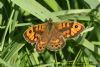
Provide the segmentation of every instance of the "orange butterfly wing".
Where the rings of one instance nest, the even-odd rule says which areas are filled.
[[[53,28],[51,29],[50,36],[51,34],[50,39],[48,43],[47,48],[48,49],[52,51],[56,51],[64,47],[66,42],[65,43],[65,38],[69,38],[74,37],[78,35],[83,31],[84,27],[84,25],[80,23],[77,22],[73,23],[75,22],[71,22],[67,21],[69,22],[65,21],[60,23],[54,24],[53,23]]]
[[[61,32],[64,37],[67,38],[71,38],[76,36],[80,34],[84,29],[85,28],[84,25],[78,22],[65,21],[61,23],[58,23],[56,26],[56,27],[59,31],[60,32]]]
[[[24,32],[23,36],[27,42],[33,44],[31,43],[36,43],[35,47],[36,47],[37,52],[41,52],[40,53],[44,51],[45,49],[46,43],[47,45],[47,41],[48,37],[47,39],[48,36],[44,34],[47,34],[46,29],[48,25],[48,23],[44,23],[42,24],[34,25],[30,27]]]

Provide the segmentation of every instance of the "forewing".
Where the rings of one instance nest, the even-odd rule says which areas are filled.
[[[74,37],[80,34],[84,29],[84,25],[78,22],[65,21],[57,24],[56,25],[56,29],[60,31],[59,32],[63,33],[62,34],[65,38],[69,38]]]
[[[41,40],[41,36],[43,36],[43,35],[46,30],[48,24],[47,23],[43,23],[43,24],[34,25],[30,27],[24,32],[23,36],[25,40],[29,43],[35,43],[40,40]]]
[[[42,53],[45,49],[46,44],[47,46],[48,37],[48,33],[47,29],[48,23],[42,23],[44,24],[35,25],[30,27],[25,31],[23,35],[25,39],[28,43],[35,43],[35,47],[37,52],[40,53]]]

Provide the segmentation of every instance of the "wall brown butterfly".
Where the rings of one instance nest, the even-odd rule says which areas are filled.
[[[80,34],[84,29],[84,25],[78,22],[64,21],[57,23],[53,23],[51,19],[50,18],[48,22],[36,25],[34,25],[30,27],[25,31],[23,35],[25,39],[28,43],[35,43],[35,47],[37,52],[41,53],[44,52],[45,48],[46,48],[52,51],[56,51],[64,47],[65,45],[65,39],[74,37]]]

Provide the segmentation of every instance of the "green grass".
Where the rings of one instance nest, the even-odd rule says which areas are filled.
[[[100,65],[100,0],[0,0],[0,42],[0,67],[50,67],[73,67],[99,67]],[[49,19],[50,17],[54,22],[59,21],[65,20],[78,21],[81,23],[83,23],[85,27],[85,29],[81,34],[81,36],[77,37],[74,38],[66,41],[66,45],[63,49],[56,52],[52,52],[48,50],[45,50],[45,52],[41,54],[40,54],[35,50],[34,45],[29,44],[25,41],[23,37],[23,33],[28,27],[29,26],[36,24],[38,24],[41,22],[46,22],[44,21]]]

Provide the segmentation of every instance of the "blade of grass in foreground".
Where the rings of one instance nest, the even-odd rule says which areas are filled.
[[[93,53],[86,48],[85,47],[84,51],[89,58],[88,58],[91,62],[92,60],[92,64],[99,64],[96,58]]]
[[[59,19],[58,18],[53,16],[52,14],[51,16],[51,12],[44,7],[35,0],[10,0],[13,2],[17,5],[19,6],[26,11],[37,17],[43,21],[45,21],[47,17],[47,20],[49,18],[51,18],[55,21],[61,20]]]
[[[2,51],[4,45],[6,34],[7,36],[7,32],[9,27],[12,22],[12,18],[14,14],[14,10],[13,10],[10,17],[6,27],[3,35],[0,47],[0,51]]]
[[[94,44],[93,44],[86,39],[85,39],[83,43],[83,46],[94,52]]]
[[[1,63],[8,67],[13,67],[11,66],[6,62],[2,59],[0,57],[0,63]]]
[[[18,51],[26,44],[22,43],[20,43],[14,42],[16,43],[12,43],[12,48],[10,48],[10,51],[5,55],[4,59],[5,61],[9,61],[9,59],[11,59],[17,52],[18,54]]]
[[[39,64],[38,56],[35,52],[30,54],[28,49],[26,47],[26,51],[29,56],[30,60],[33,65],[36,64],[36,65]]]
[[[62,9],[55,0],[44,0],[54,11],[58,11]]]
[[[10,44],[12,41],[11,37],[13,37],[14,33],[15,27],[17,24],[16,20],[17,20],[19,12],[17,11],[15,11],[14,14],[12,22],[12,24],[10,24],[9,31],[10,36],[9,34],[9,39],[8,43]]]

